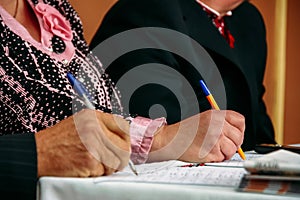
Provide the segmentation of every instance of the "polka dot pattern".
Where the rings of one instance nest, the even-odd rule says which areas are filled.
[[[52,43],[52,47],[54,52],[58,54],[63,53],[65,51],[66,47],[66,45],[62,39],[56,36],[54,36],[51,41]]]
[[[76,49],[75,54],[71,60],[67,61],[59,61],[49,54],[42,51],[23,39],[17,34],[10,30],[4,22],[0,13],[0,100],[0,135],[5,134],[9,134],[30,132],[34,133],[53,125],[85,107],[83,102],[77,94],[75,93],[66,76],[66,72],[71,72],[74,76],[81,80],[91,95],[96,108],[97,109],[118,114],[122,114],[122,108],[119,103],[119,92],[115,90],[114,86],[110,81],[107,75],[103,73],[104,71],[99,60],[93,54],[89,53],[88,47],[83,37],[82,24],[77,14],[66,0],[44,0],[43,2],[48,4],[58,9],[61,13],[70,22],[73,34],[73,38],[72,42]],[[52,51],[57,54],[63,54],[65,49],[65,44],[59,37],[53,37],[52,42],[56,44]],[[39,0],[31,0],[35,5]]]

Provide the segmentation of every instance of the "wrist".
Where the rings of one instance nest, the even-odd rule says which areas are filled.
[[[170,126],[166,124],[162,126],[161,126],[154,135],[153,140],[152,146],[151,147],[150,152],[153,152],[158,150],[161,149],[166,146],[169,140],[168,138],[172,138],[172,137],[169,130]]]
[[[160,161],[177,159],[177,158],[173,153],[174,149],[172,148],[168,148],[168,146],[174,139],[176,135],[178,128],[176,124],[168,125],[166,124],[161,127],[160,128],[155,134],[151,148],[148,161],[151,162],[155,162]]]

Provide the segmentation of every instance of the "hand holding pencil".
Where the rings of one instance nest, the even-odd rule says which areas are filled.
[[[217,110],[221,110],[220,109],[214,98],[207,87],[203,80],[200,80],[200,84],[204,93],[205,93],[206,97],[213,109]],[[240,148],[237,149],[238,153],[243,160],[247,159],[246,158],[246,157],[243,151],[240,146]]]

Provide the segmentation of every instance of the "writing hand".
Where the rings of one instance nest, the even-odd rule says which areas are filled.
[[[125,120],[120,117],[98,111],[86,109],[64,120],[50,128],[41,131],[35,134],[38,158],[38,176],[57,176],[80,177],[89,177],[94,176],[107,175],[122,169],[128,164],[130,153],[129,125]]]

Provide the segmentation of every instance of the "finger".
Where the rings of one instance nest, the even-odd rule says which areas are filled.
[[[226,121],[230,124],[238,129],[239,131],[244,133],[245,129],[245,120],[244,116],[234,111],[227,111],[226,114]]]
[[[99,161],[97,161],[97,167],[96,167],[91,171],[90,176],[91,177],[95,177],[104,175],[108,175],[112,174],[117,171],[116,169],[109,167],[108,167]]]
[[[243,142],[244,137],[244,133],[242,132],[234,126],[233,126],[227,122],[226,122],[224,127],[223,130],[223,135],[232,141],[236,146],[237,147],[241,146],[241,145]]]
[[[84,138],[84,144],[89,152],[93,155],[96,160],[111,168],[118,169],[120,165],[120,155],[111,150],[113,145],[108,140],[105,134],[101,131],[100,127],[98,127],[99,129],[94,128],[90,129],[88,133],[85,134],[86,138]]]
[[[207,160],[204,162],[221,162],[225,160],[225,156],[221,150],[220,144],[218,144],[218,146],[217,144],[213,150],[212,148],[212,150],[205,160]]]
[[[128,161],[130,154],[130,144],[128,138],[128,142],[122,139],[114,133],[111,132],[103,122],[103,120],[99,120],[96,114],[100,112],[88,110],[84,110],[86,111],[80,113],[76,118],[76,125],[81,140],[90,153],[99,161],[104,163],[107,166],[111,168],[116,169],[127,165],[126,160]]]
[[[130,144],[130,139],[129,135],[125,134],[121,129],[117,128],[116,129],[117,125],[113,125],[116,123],[110,121],[105,123],[105,119],[101,118],[99,120],[99,125],[100,123],[98,130],[105,134],[99,134],[99,137],[101,137],[101,140],[106,147],[117,157],[119,158],[119,165],[116,169],[122,169],[126,166],[128,165],[128,161],[130,156],[131,149]],[[121,117],[115,116],[118,117],[113,119],[121,119],[122,124],[124,121],[128,127],[128,123],[125,120],[120,118]],[[110,115],[111,118],[112,120],[112,116]],[[100,115],[103,116],[105,115]],[[104,122],[105,124],[102,123]]]
[[[130,138],[129,134],[127,134],[122,130],[126,129],[125,131],[129,132],[129,125],[127,121],[120,117],[115,115],[113,116],[109,114],[105,113],[98,113],[99,121],[100,126],[104,134],[100,136],[102,136],[102,140],[107,147],[109,149],[119,158],[120,162],[119,169],[123,169],[127,164],[128,166],[128,162],[130,155],[131,149],[130,142]]]
[[[116,115],[112,115],[107,113],[104,113],[99,111],[98,113],[97,111],[97,118],[98,116],[99,123],[103,123],[111,132],[115,133],[115,135],[120,137],[121,140],[130,141],[129,130],[129,123],[124,119],[123,118]]]
[[[105,133],[107,134],[98,134],[98,139],[102,144],[109,153],[109,154],[113,154],[113,157],[111,156],[113,158],[118,160],[113,161],[111,164],[106,161],[104,161],[106,166],[116,169],[123,169],[128,163],[130,155],[130,143],[120,139],[117,135],[111,132],[109,132],[111,131],[107,129]],[[99,130],[101,131],[101,128]],[[105,131],[106,130],[102,130],[103,131]],[[115,165],[110,165],[113,164]]]
[[[112,168],[105,166],[104,167],[105,170],[104,175],[110,175],[117,171],[117,169]]]
[[[128,164],[130,157],[130,153],[127,151],[120,150],[119,148],[115,148],[115,146],[113,146],[107,145],[108,150],[113,154],[114,154],[114,158],[117,159],[117,160],[113,162],[115,165],[106,165],[110,167],[114,166],[113,168],[117,170],[121,170],[128,165]],[[119,165],[116,165],[117,164]]]
[[[125,139],[121,138],[117,133],[104,127],[102,130],[105,133],[101,136],[103,137],[103,141],[107,146],[108,144],[110,148],[116,152],[118,151],[123,152],[126,154],[129,154],[131,149],[130,146],[130,140],[129,136],[124,137],[127,139]]]
[[[91,171],[90,176],[91,177],[95,177],[105,175],[105,170],[106,172],[104,165],[99,161],[97,161],[98,165],[97,163],[97,167],[96,167]]]
[[[222,137],[220,143],[220,147],[221,151],[223,154],[225,158],[225,160],[228,160],[236,153],[237,149],[236,145],[228,138],[226,137]]]

